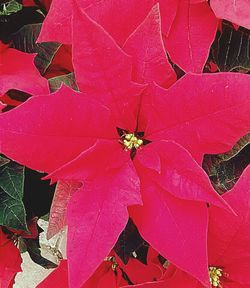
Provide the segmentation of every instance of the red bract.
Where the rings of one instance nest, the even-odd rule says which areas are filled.
[[[16,273],[21,271],[21,262],[22,262],[19,250],[17,248],[14,244],[11,239],[8,239],[6,235],[2,232],[2,229],[0,229],[0,256],[1,254],[0,261],[0,287],[3,288],[8,288],[12,287],[13,281],[15,277]]]
[[[164,36],[166,48],[170,55],[173,62],[177,64],[187,72],[201,72],[208,56],[210,47],[214,39],[217,28],[217,19],[206,1],[174,0],[143,0],[120,0],[118,6],[116,2],[109,0],[100,1],[94,0],[66,0],[62,6],[60,0],[54,0],[49,13],[44,22],[38,42],[55,41],[68,44],[72,44],[71,33],[71,18],[73,9],[82,9],[97,22],[103,26],[117,42],[121,46],[133,31],[143,20],[155,3],[159,3],[160,8],[162,32]],[[152,33],[152,39],[154,34]]]
[[[154,281],[156,282],[151,282],[139,284],[131,286],[131,285],[121,287],[124,288],[128,288],[132,287],[141,288],[166,288],[166,286],[164,282],[162,281],[156,281],[158,282]],[[195,288],[194,286],[193,288]]]
[[[235,288],[246,288],[250,287],[250,276],[249,272],[250,266],[250,256],[248,251],[250,238],[250,218],[249,214],[250,186],[250,165],[242,175],[238,182],[232,190],[223,195],[223,197],[233,208],[237,215],[236,217],[214,207],[209,208],[209,216],[208,251],[211,282],[213,282],[212,287]],[[204,287],[193,278],[185,273],[177,269],[170,280],[166,281],[166,287],[173,288],[182,288],[184,282],[186,287]]]
[[[247,0],[211,0],[210,3],[211,3],[211,7],[218,18],[225,19],[230,21],[234,23],[247,28],[250,29],[250,2]]]
[[[192,72],[201,73],[208,57],[211,45],[215,37],[217,29],[218,21],[207,2],[191,4],[189,0],[181,0],[179,3],[177,13],[172,25],[169,33],[165,40],[166,48],[172,61],[181,67],[185,72]]]
[[[127,264],[126,265],[121,262],[119,258],[120,257],[116,257],[117,262],[120,268],[125,272],[129,279],[134,285],[139,284],[146,282],[156,281],[159,279],[161,279],[165,270],[159,260],[158,257],[159,254],[150,247],[149,248],[147,256],[147,263],[146,265],[134,258],[130,258]],[[127,286],[128,282],[128,280],[126,284]]]
[[[35,6],[34,0],[23,0],[22,5],[25,7]]]
[[[6,106],[6,104],[3,104],[0,100],[0,114],[2,111]]]
[[[23,6],[27,7],[31,6],[35,6],[37,5],[36,1],[32,0],[23,0],[22,3]],[[44,5],[44,6],[48,12],[51,2],[53,1],[51,0],[42,0],[39,2],[41,2],[40,4]]]
[[[218,73],[216,74],[204,74],[198,75],[192,74],[188,74],[174,84],[171,89],[165,90],[157,86],[153,87],[154,91],[148,96],[144,98],[143,109],[149,119],[146,131],[148,135],[154,134],[155,139],[172,139],[189,150],[194,158],[201,164],[204,154],[216,154],[228,151],[239,138],[248,133],[250,117],[249,115],[250,107],[250,101],[248,93],[249,82],[250,80],[249,76],[237,73]]]
[[[51,288],[58,287],[59,284],[60,286],[60,288],[67,288],[69,287],[68,282],[68,265],[67,260],[61,260],[59,266],[47,277],[38,285],[37,286],[36,288]]]
[[[248,75],[231,74],[203,75],[187,75],[168,90],[153,86],[151,76],[143,78],[141,74],[151,75],[139,68],[138,50],[130,49],[131,56],[126,55],[106,31],[84,13],[77,11],[73,16],[72,31],[73,43],[72,48],[74,69],[78,85],[82,92],[75,92],[65,86],[52,95],[33,97],[17,108],[0,116],[0,130],[1,152],[15,160],[37,170],[49,172],[52,180],[80,181],[84,185],[75,192],[69,202],[67,220],[69,228],[68,241],[69,280],[71,287],[80,288],[110,251],[127,222],[128,216],[127,206],[131,206],[130,211],[141,233],[163,256],[207,285],[208,283],[206,244],[207,222],[207,202],[229,209],[227,205],[214,191],[207,176],[188,151],[171,140],[180,140],[200,161],[204,153],[210,152],[210,143],[215,151],[224,151],[238,138],[248,130],[250,119],[248,94],[249,80]],[[150,50],[145,54],[146,45],[141,45],[141,52],[151,60],[150,66],[157,67],[149,55],[162,55]],[[131,81],[133,70],[133,76],[151,84],[147,87]],[[225,141],[219,134],[225,131],[231,132]],[[133,38],[139,46],[138,36],[130,38],[130,47],[133,47]],[[149,16],[143,25],[149,21],[154,25],[155,17]],[[138,29],[136,33],[144,33],[145,29]],[[154,73],[154,78],[163,77]],[[169,225],[163,227],[162,220]],[[194,257],[197,261],[188,262]],[[163,49],[158,44],[156,49]],[[158,9],[154,8],[151,15]],[[21,119],[20,125],[15,125]]]
[[[123,49],[126,53],[133,56],[133,66],[132,77],[134,81],[141,83],[149,82],[149,83],[153,81],[162,86],[167,88],[176,81],[176,75],[171,65],[169,64],[164,47],[161,35],[162,33],[160,23],[161,20],[160,17],[159,5],[155,5],[152,9],[150,13],[137,29],[131,34],[124,44]]]
[[[125,287],[129,282],[134,284],[148,282],[152,281],[156,281],[156,279],[161,278],[163,273],[161,269],[159,260],[152,258],[152,249],[150,249],[148,255],[148,261],[147,265],[143,264],[137,260],[131,258],[128,263],[124,265],[116,254],[112,252],[109,256],[104,258],[104,260],[91,277],[81,288],[108,288],[106,287],[113,288]],[[47,277],[44,281],[39,284],[37,288],[52,288],[60,286],[60,288],[69,288],[68,277],[68,264],[67,260],[62,260],[58,268]]]
[[[12,89],[16,89],[34,95],[46,93],[49,93],[48,85],[47,80],[42,77],[39,73],[34,64],[34,60],[35,54],[30,54],[24,53],[15,49],[9,48],[7,46],[0,43],[0,96],[7,92],[8,90]]]
[[[82,9],[90,16],[104,27],[121,46],[131,33],[143,20],[149,12],[153,5],[160,1],[162,8],[163,18],[165,29],[169,29],[175,16],[178,0],[162,0],[158,1],[154,0],[124,0],[120,1],[118,6],[116,2],[109,0],[100,1],[98,0],[65,0],[62,6],[60,0],[53,0],[49,13],[44,22],[38,42],[56,41],[61,43],[70,44],[72,43],[71,34],[71,20],[73,9]]]
[[[82,38],[80,31],[82,23],[76,20],[72,23],[73,29],[73,42],[72,46],[73,58],[73,63],[78,85],[81,91],[90,92],[96,94],[114,87],[112,94],[116,93],[117,100],[123,97],[129,98],[126,94],[132,94],[136,92],[125,90],[122,86],[124,82],[127,87],[129,82],[130,89],[139,91],[140,88],[134,84],[130,83],[132,71],[132,80],[141,83],[149,83],[154,81],[164,86],[169,87],[176,79],[175,73],[169,63],[163,47],[163,43],[161,35],[160,16],[159,6],[155,5],[152,9],[147,17],[135,31],[129,37],[123,47],[124,51],[132,56],[132,59],[124,55],[115,43],[116,49],[112,50],[113,55],[107,48],[107,53],[106,58],[101,61],[98,60],[102,51],[105,39],[104,35],[109,39],[106,31],[100,27],[91,27],[92,33],[99,35],[100,40]],[[118,76],[109,82],[114,82],[110,88],[104,81],[97,88],[96,82],[96,73],[100,74],[99,77],[105,79],[108,71],[112,69],[112,74]],[[88,56],[87,48],[83,54],[78,47],[95,47],[95,50],[91,50],[92,59]],[[99,72],[92,73],[93,68]],[[120,86],[117,85],[117,81],[120,81]],[[82,78],[82,73],[87,74]],[[117,73],[113,70],[117,69]],[[104,45],[109,45],[108,42]]]
[[[44,77],[48,79],[54,77],[67,74],[73,72],[72,59],[71,50],[71,46],[67,45],[61,45],[60,47],[53,58],[44,76]]]
[[[85,284],[80,287],[83,288],[108,288],[106,287],[113,288],[118,288],[122,286],[126,285],[127,282],[122,278],[122,272],[118,266],[116,261],[113,256],[109,256],[103,262],[97,269],[91,277]],[[56,287],[65,288],[69,288],[68,279],[68,265],[67,260],[62,260],[58,268],[54,271],[42,282],[36,288],[52,288]]]
[[[39,235],[37,227],[37,222],[38,218],[36,217],[27,222],[28,230],[28,232],[20,230],[17,230],[9,228],[8,229],[10,232],[17,236],[21,236],[23,238],[31,238],[35,239],[38,238]]]

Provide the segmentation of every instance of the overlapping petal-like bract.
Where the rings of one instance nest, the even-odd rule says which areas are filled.
[[[21,262],[22,262],[19,250],[18,249],[12,241],[12,240],[8,239],[6,235],[2,232],[2,227],[0,230],[0,256],[1,254],[0,261],[0,287],[3,288],[7,288],[12,287],[16,273],[21,271]]]
[[[142,106],[144,110],[144,114],[150,115],[147,123],[146,133],[151,140],[167,139],[171,139],[188,149],[196,160],[201,164],[204,154],[214,154],[223,153],[229,150],[238,139],[249,132],[249,122],[250,100],[248,92],[250,79],[248,75],[236,73],[218,73],[216,74],[204,74],[198,75],[192,74],[188,74],[174,84],[171,89],[165,90],[158,86],[152,87],[155,91],[150,94],[154,96],[143,97],[145,102]]]
[[[0,152],[17,161],[34,169],[47,172],[53,181],[80,181],[84,185],[75,192],[69,202],[67,220],[69,227],[68,255],[70,287],[80,288],[96,269],[115,244],[128,219],[127,207],[140,232],[152,246],[179,267],[207,286],[209,282],[206,246],[207,212],[207,202],[231,211],[227,204],[213,189],[206,174],[191,155],[200,161],[204,153],[212,152],[209,144],[212,143],[212,151],[221,152],[230,147],[236,139],[245,134],[250,124],[249,101],[246,93],[249,86],[249,76],[236,74],[199,75],[187,75],[167,90],[151,84],[153,79],[162,77],[155,72],[153,77],[146,77],[141,85],[131,80],[141,78],[141,63],[136,49],[129,49],[130,55],[126,54],[106,31],[83,11],[75,10],[72,25],[72,44],[73,62],[77,82],[81,92],[76,92],[66,87],[62,87],[54,94],[34,97],[13,110],[0,115]],[[152,50],[146,52],[145,38],[141,46],[142,54],[152,60],[150,65],[155,66],[151,55],[162,55]],[[152,25],[156,25],[154,15],[158,10],[154,7],[151,13],[142,25],[148,25],[147,21],[152,21]],[[126,135],[130,140],[131,135],[136,136],[137,146],[125,146]],[[200,251],[199,260],[189,263],[194,250]],[[150,37],[141,26],[134,33]],[[138,36],[129,38],[129,45],[133,48],[133,40],[139,45]],[[225,131],[231,132],[224,143],[221,134]],[[170,226],[162,230],[162,219]],[[177,239],[182,243],[182,250],[176,241]],[[157,226],[153,227],[152,219],[156,221]],[[156,49],[163,49],[158,44]],[[197,228],[190,229],[191,224]],[[219,82],[221,88],[216,88]]]
[[[162,32],[161,27],[161,20],[159,8],[159,5],[155,5],[149,14],[146,18],[141,24],[129,37],[124,44],[123,49],[128,54],[133,56],[132,60],[134,64],[133,66],[136,71],[133,71],[132,76],[134,81],[141,83],[149,83],[153,81],[162,86],[167,88],[176,81],[176,75],[172,67],[169,62],[165,51],[163,42],[161,36]]]
[[[249,272],[250,266],[250,259],[248,250],[250,237],[250,225],[249,209],[250,191],[249,187],[250,181],[250,165],[243,173],[238,182],[232,190],[223,195],[223,197],[233,208],[237,215],[231,215],[215,207],[211,207],[209,210],[209,221],[208,240],[209,266],[220,268],[222,276],[219,278],[221,287],[229,288],[233,287],[246,288],[250,287],[250,276]],[[177,269],[171,277],[166,280],[166,286],[172,288],[182,288],[184,282],[186,287],[195,287],[200,288],[205,287],[189,275]]]
[[[211,7],[218,18],[225,19],[244,27],[248,29],[250,29],[250,2],[247,0],[212,0],[210,1]]]
[[[53,0],[47,17],[43,25],[38,41],[41,42],[56,41],[61,43],[70,44],[72,43],[71,34],[71,20],[73,9],[82,9],[90,16],[104,27],[114,38],[120,45],[122,45],[131,32],[141,23],[154,4],[158,2],[154,0],[142,0],[136,1],[132,0],[123,0],[119,2],[119,5],[113,1],[109,0],[65,0],[62,6],[60,0]],[[174,0],[167,0],[171,3]]]
[[[0,96],[7,92],[8,90],[12,89],[16,89],[33,95],[37,95],[45,93],[49,93],[49,90],[47,80],[42,77],[39,73],[34,64],[35,54],[28,54],[12,48],[9,48],[5,45],[0,43]]]
[[[149,249],[147,257],[147,265],[142,263],[136,259],[131,258],[127,264],[125,265],[113,251],[104,260],[100,265],[95,272],[91,277],[81,288],[91,288],[95,287],[100,288],[110,288],[127,287],[127,282],[124,278],[125,274],[129,277],[129,281],[134,284],[133,287],[142,284],[140,283],[155,281],[158,279],[162,278],[164,269],[160,267],[161,265],[158,258],[157,259],[158,253],[153,252],[153,249]],[[56,287],[60,284],[60,288],[68,288],[68,260],[62,260],[59,265],[59,267],[55,270],[42,282],[36,288],[52,288]]]
[[[208,57],[210,49],[215,37],[217,29],[218,21],[207,2],[197,3],[193,4],[190,0],[182,0],[179,1],[177,13],[172,25],[170,31],[165,40],[166,48],[170,56],[171,60],[187,72],[201,73]]]
[[[62,6],[60,0],[54,0],[42,28],[41,33],[38,39],[39,42],[54,41],[67,44],[73,43],[71,36],[71,22],[72,12],[74,9],[83,10],[98,23],[102,25],[105,29],[115,40],[122,47],[129,36],[139,25],[144,19],[154,5],[158,2],[160,9],[161,27],[167,51],[170,55],[172,61],[182,68],[185,72],[202,72],[208,56],[210,47],[214,39],[216,33],[218,21],[213,12],[206,1],[174,0],[123,0],[119,1],[119,6],[115,1],[109,0],[104,0],[100,1],[94,0],[65,0]],[[154,35],[151,29],[151,38]],[[148,60],[145,57],[144,61]],[[134,35],[138,39],[138,36]]]

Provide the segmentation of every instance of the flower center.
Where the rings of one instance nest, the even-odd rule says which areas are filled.
[[[132,150],[133,148],[138,149],[142,144],[143,146],[143,140],[139,138],[136,137],[135,134],[131,133],[127,133],[129,134],[124,134],[123,137],[123,141],[122,139],[123,145],[124,145],[126,150]]]
[[[223,287],[220,284],[220,279],[223,274],[223,270],[220,268],[215,267],[211,266],[209,268],[209,272],[210,282],[213,287]]]
[[[111,262],[112,266],[111,266],[113,271],[116,271],[116,268],[119,266],[117,262],[116,261],[115,257],[113,256],[107,256],[109,257],[105,257],[104,261],[107,262]]]

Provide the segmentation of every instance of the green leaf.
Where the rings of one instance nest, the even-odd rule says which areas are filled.
[[[21,4],[14,0],[12,0],[10,1],[5,3],[0,6],[2,6],[0,12],[0,16],[8,16],[17,12],[21,10],[22,10],[23,6]]]
[[[49,79],[49,84],[51,92],[54,92],[59,89],[62,84],[63,83],[69,87],[75,90],[75,91],[79,91],[78,86],[77,86],[74,73],[70,73],[70,74],[63,75],[55,77]]]
[[[217,33],[216,39],[212,47],[212,52],[214,60],[218,67],[220,71],[234,71],[232,70],[241,71],[246,71],[244,72],[250,71],[250,52],[249,48],[250,42],[250,31],[240,26],[238,30],[235,30],[231,23],[223,21],[222,27],[222,31]]]
[[[18,246],[20,253],[24,253],[27,252],[27,247],[25,241],[26,240],[21,237],[19,237],[18,240]]]
[[[0,157],[0,167],[10,162],[10,160],[1,156]]]
[[[215,189],[221,194],[222,194],[231,189],[232,189],[235,184],[238,180],[244,170],[250,163],[250,134],[247,134],[239,140],[233,148],[229,151],[223,154],[213,155],[205,155],[203,163],[203,167],[209,176],[212,183]]]
[[[35,64],[38,69],[43,76],[51,63],[51,61],[61,45],[57,43],[52,42],[42,43],[36,43],[36,41],[40,32],[42,24],[29,24],[24,26],[19,30],[11,36],[12,43],[12,47],[27,53],[39,53],[35,58]]]
[[[6,226],[17,230],[21,230],[28,231],[26,220],[26,214],[22,199],[23,199],[24,183],[24,167],[19,165],[14,162],[10,162],[0,168],[0,225]]]
[[[243,149],[250,143],[250,133],[248,133],[248,134],[242,137],[234,146],[231,150],[223,154],[220,154],[216,156],[216,157],[220,163],[222,161],[227,161],[234,157]]]

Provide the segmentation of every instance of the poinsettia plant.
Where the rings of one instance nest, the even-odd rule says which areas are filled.
[[[226,57],[224,62],[225,37],[230,33],[244,38],[250,25],[245,13],[250,4],[242,0],[241,7],[225,1],[180,0],[114,1],[79,0],[51,1],[12,1],[1,3],[0,19],[10,29],[1,35],[0,58],[0,189],[1,194],[0,221],[4,253],[14,253],[18,259],[9,264],[4,257],[0,267],[4,287],[13,287],[15,274],[20,270],[21,259],[17,248],[24,244],[32,259],[40,258],[37,219],[50,211],[47,235],[49,239],[67,226],[67,252],[57,269],[37,287],[103,288],[108,287],[246,287],[250,284],[246,271],[249,265],[247,242],[248,228],[247,222],[248,204],[244,204],[248,196],[241,191],[250,183],[248,169],[244,170],[250,161],[248,146],[250,129],[249,66],[246,50],[250,43],[242,41],[238,46],[230,39]],[[241,167],[231,173],[231,191],[222,196],[226,189],[222,193],[221,166],[232,159]],[[34,196],[35,183],[44,192],[39,210],[34,203]],[[31,14],[26,23],[15,26],[23,12]],[[55,268],[52,262],[46,262],[47,268]],[[238,158],[243,154],[244,164]],[[242,179],[235,183],[243,172]]]

